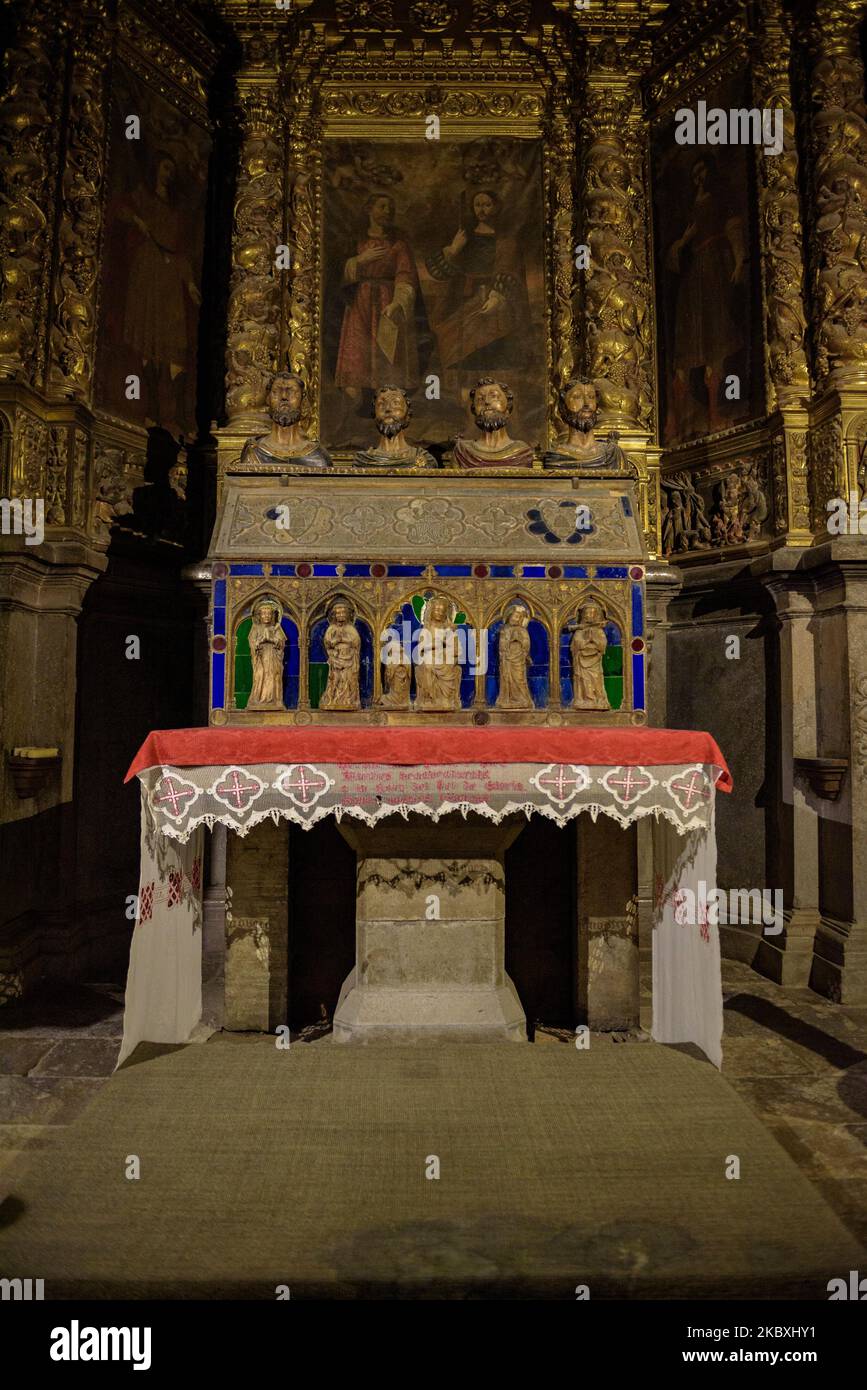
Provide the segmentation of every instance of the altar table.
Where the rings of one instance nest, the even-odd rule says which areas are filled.
[[[731,775],[715,740],[705,732],[645,728],[431,727],[214,727],[153,732],[146,738],[126,777],[139,779],[141,799],[141,868],[137,916],[131,950],[121,1062],[141,1042],[185,1042],[201,1017],[201,954],[203,830],[218,823],[242,836],[264,819],[287,820],[308,828],[327,815],[355,818],[372,827],[387,816],[473,814],[497,823],[517,813],[542,815],[562,826],[581,813],[609,816],[625,828],[644,816],[652,818],[654,869],[653,920],[653,1037],[662,1043],[695,1042],[715,1065],[721,1066],[722,1000],[718,928],[701,913],[690,923],[682,904],[706,901],[716,879],[715,793],[731,791]]]

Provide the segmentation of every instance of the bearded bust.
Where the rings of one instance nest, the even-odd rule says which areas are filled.
[[[366,467],[436,467],[436,459],[425,449],[408,441],[406,431],[412,412],[409,396],[402,387],[388,384],[380,387],[376,392],[373,405],[373,419],[380,438],[380,443],[356,454],[354,463]]]
[[[241,467],[250,466],[257,471],[272,470],[286,472],[321,471],[331,466],[331,458],[318,442],[306,435],[300,424],[305,388],[304,380],[294,372],[280,371],[272,378],[267,397],[267,409],[273,425],[270,432],[246,443],[242,452],[240,462]]]
[[[625,470],[626,458],[619,446],[617,431],[612,431],[603,439],[598,438],[594,430],[599,420],[596,383],[589,378],[575,377],[568,381],[559,392],[559,415],[567,426],[567,434],[557,442],[557,446],[543,455],[544,467],[586,467],[621,472]]]
[[[470,391],[470,411],[479,432],[478,439],[457,438],[452,453],[453,462],[458,466],[468,468],[505,466],[531,468],[534,460],[533,447],[524,441],[511,439],[507,426],[514,407],[514,394],[506,384],[489,377],[482,377]]]

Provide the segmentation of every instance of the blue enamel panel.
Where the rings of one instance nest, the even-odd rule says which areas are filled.
[[[271,570],[272,576],[277,577],[294,577],[295,573],[295,564],[273,564]]]
[[[626,517],[631,518],[633,514],[630,499],[625,495],[621,495],[621,502],[624,513]]]
[[[225,705],[224,687],[225,675],[225,653],[213,652],[212,657],[212,690],[211,703],[213,709],[223,709]]]
[[[425,566],[419,565],[388,565],[388,572],[389,576],[400,577],[420,577],[424,574]],[[437,573],[442,573],[442,570],[438,570]]]
[[[586,579],[588,574],[586,566],[576,566],[566,565],[563,570],[564,577],[568,579]]]
[[[337,577],[337,564],[313,564],[313,573],[314,577]]]
[[[213,635],[225,635],[226,631],[225,618],[226,612],[225,608],[215,608],[213,615]]]
[[[230,567],[230,575],[235,576],[262,576],[264,573],[264,568],[262,564],[232,564]]]
[[[225,608],[226,604],[226,579],[220,579],[215,582],[214,587],[214,608]]]
[[[628,574],[628,569],[624,566],[597,566],[595,573],[596,579],[619,579],[626,578]]]
[[[524,578],[546,578],[546,570],[545,566],[537,565],[524,565],[522,573]]]
[[[633,689],[633,701],[635,709],[644,709],[645,703],[644,653],[634,653],[632,657]]]
[[[632,623],[634,636],[643,636],[644,629],[643,624],[643,603],[641,585],[637,583],[632,585]]]
[[[360,564],[355,563],[351,564],[346,564],[344,570],[344,577],[350,578],[361,577],[369,577],[370,569],[369,564]]]
[[[493,565],[490,569],[491,577],[498,578],[509,578],[513,577],[514,571],[514,566],[498,565]]]
[[[471,566],[467,565],[435,565],[434,568],[436,574],[442,577],[469,577],[471,574]]]

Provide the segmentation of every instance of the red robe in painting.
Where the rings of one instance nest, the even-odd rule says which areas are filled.
[[[412,389],[419,381],[418,347],[414,309],[419,290],[417,272],[409,244],[401,237],[373,237],[366,235],[358,239],[356,254],[345,264],[344,289],[348,300],[343,319],[335,373],[335,386],[374,389],[386,383]],[[377,341],[381,311],[394,300],[402,305],[402,313],[396,314],[397,340],[393,363],[384,355]],[[357,256],[372,247],[388,247],[388,254],[372,262],[358,265]]]

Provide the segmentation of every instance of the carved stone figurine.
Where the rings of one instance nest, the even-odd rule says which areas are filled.
[[[253,440],[248,440],[241,454],[240,467],[265,465],[279,472],[296,472],[321,471],[331,466],[331,456],[314,440],[305,435],[300,424],[305,384],[297,374],[284,371],[276,374],[272,379],[267,398],[268,412],[273,423],[270,433]]]
[[[380,701],[380,707],[388,709],[408,709],[410,704],[410,695],[411,673],[409,665],[404,662],[385,664],[385,688]]]
[[[273,600],[263,599],[254,606],[249,637],[249,644],[252,661],[253,681],[251,693],[247,706],[247,710],[283,710],[283,660],[286,635],[281,625],[279,607]]]
[[[468,468],[506,466],[532,467],[534,456],[532,447],[524,441],[511,439],[506,426],[514,405],[514,394],[506,384],[489,377],[482,377],[470,392],[470,410],[480,434],[478,441],[458,437],[455,443],[452,456],[455,465]]]
[[[530,660],[529,612],[523,605],[516,604],[510,608],[499,634],[499,691],[495,708],[517,710],[534,708],[527,680],[527,670]]]
[[[419,657],[416,669],[416,692],[415,709],[423,711],[449,711],[460,709],[461,668],[458,662],[457,634],[449,601],[439,596],[434,596],[428,602],[422,614],[423,633],[419,642]]]
[[[605,689],[603,673],[603,657],[607,647],[607,639],[604,629],[605,616],[601,606],[595,603],[588,603],[581,608],[578,622],[571,640],[571,649],[573,680],[573,708],[581,710],[609,710],[609,704]]]
[[[567,382],[559,393],[559,415],[569,428],[566,438],[558,441],[556,448],[548,451],[543,456],[544,467],[586,467],[624,471],[626,464],[625,456],[618,444],[618,433],[612,430],[603,441],[598,439],[594,431],[598,420],[597,392],[595,383],[588,378],[576,377]]]
[[[319,708],[325,710],[356,710],[360,708],[359,672],[361,643],[359,633],[353,622],[350,605],[342,600],[334,603],[324,638],[324,644],[328,661],[328,677],[326,687],[320,699]]]
[[[375,424],[381,438],[380,446],[357,452],[355,459],[356,464],[367,467],[436,467],[436,460],[426,449],[407,440],[405,432],[412,413],[409,397],[402,387],[391,385],[383,385],[377,391],[374,398],[373,415]]]

